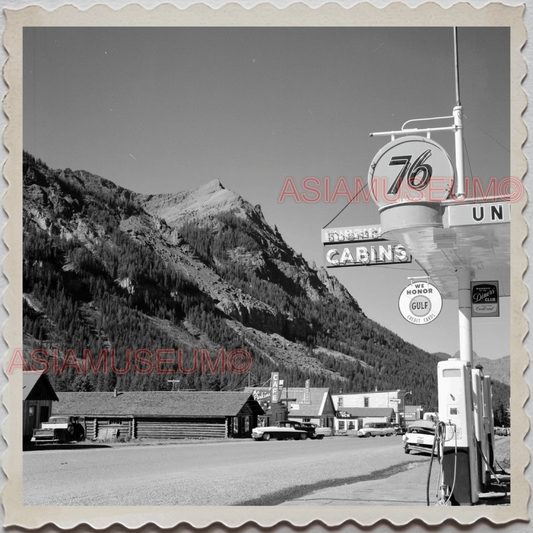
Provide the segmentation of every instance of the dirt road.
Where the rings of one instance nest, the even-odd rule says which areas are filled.
[[[362,480],[389,477],[415,463],[428,460],[427,456],[404,455],[400,436],[380,438],[362,439],[347,437],[333,437],[318,441],[281,441],[257,442],[250,440],[232,440],[223,442],[175,444],[160,446],[128,446],[100,448],[40,450],[25,452],[23,458],[23,505],[137,505],[276,505],[319,489]]]

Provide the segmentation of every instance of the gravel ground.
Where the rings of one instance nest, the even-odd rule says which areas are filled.
[[[495,439],[495,459],[502,469],[508,472],[510,471],[511,464],[510,449],[511,438],[507,436],[497,436]]]

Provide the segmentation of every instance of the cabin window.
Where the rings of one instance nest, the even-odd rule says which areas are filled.
[[[339,408],[343,407],[343,398],[341,395],[338,399],[338,406]]]
[[[369,407],[369,397],[364,397],[364,407]]]

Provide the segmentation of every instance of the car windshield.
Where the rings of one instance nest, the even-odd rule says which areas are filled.
[[[64,424],[68,424],[69,422],[69,417],[51,417],[49,421],[51,423]]]
[[[417,427],[413,427],[408,430],[409,433],[422,434],[430,435],[434,435],[435,431],[433,428]]]

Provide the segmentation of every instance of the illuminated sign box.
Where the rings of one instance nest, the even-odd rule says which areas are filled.
[[[499,286],[498,281],[483,281],[479,282],[471,282],[471,296],[472,300],[471,315],[473,317],[499,317]]]
[[[453,205],[447,206],[448,227],[484,224],[505,223],[510,223],[510,204],[506,202],[497,202],[495,203],[485,203],[473,204]]]
[[[322,243],[327,244],[342,242],[359,242],[381,240],[382,231],[380,225],[368,225],[364,226],[353,226],[337,228],[326,228],[322,229]]]
[[[344,243],[328,244],[324,246],[324,263],[327,268],[358,266],[380,265],[404,263],[410,263],[412,258],[403,245],[395,241],[375,241],[355,243]]]

